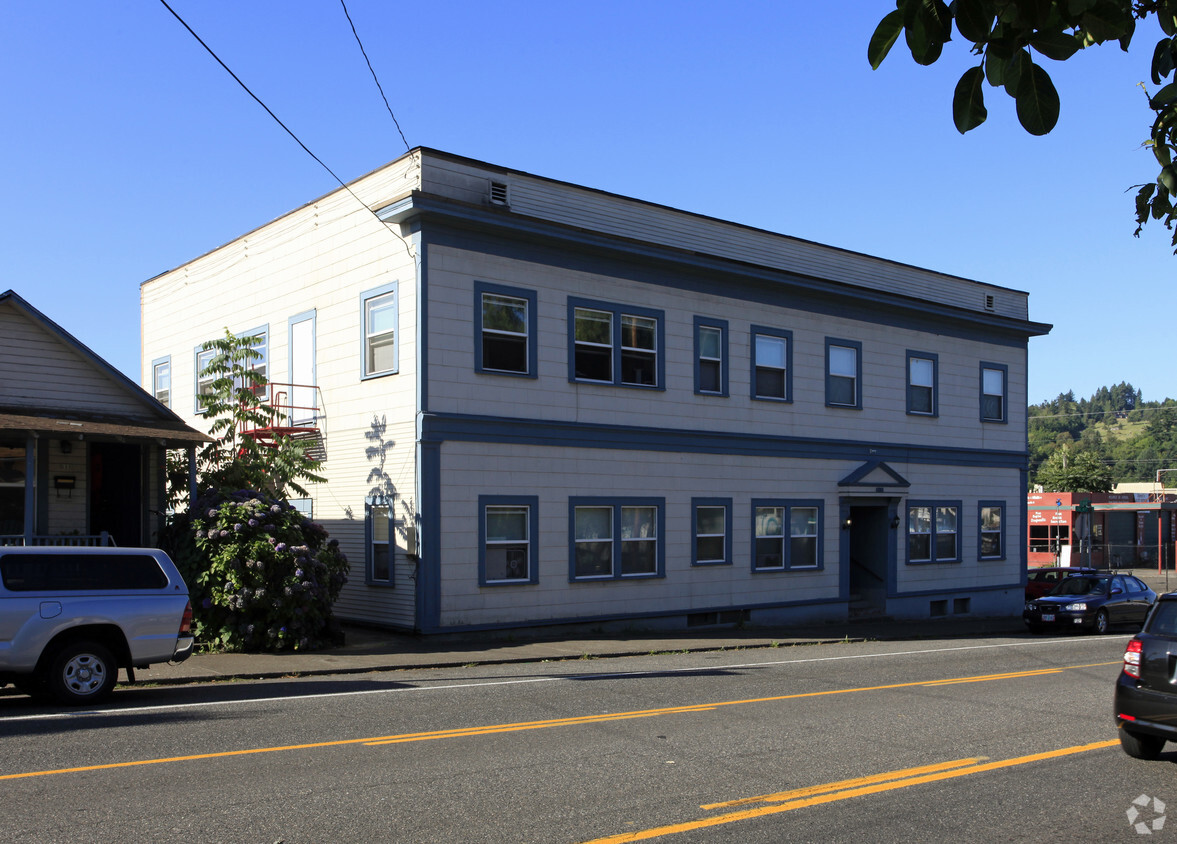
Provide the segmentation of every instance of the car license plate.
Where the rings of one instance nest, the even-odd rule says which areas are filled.
[[[1043,613],[1041,616],[1041,620],[1044,622],[1053,622],[1055,619],[1055,615],[1052,613]]]

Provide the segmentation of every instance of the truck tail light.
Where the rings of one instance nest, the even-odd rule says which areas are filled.
[[[193,612],[191,602],[188,601],[183,614],[179,630],[179,635],[184,636],[189,635],[193,619]]]
[[[1142,650],[1143,648],[1141,640],[1134,638],[1128,642],[1123,659],[1123,673],[1134,678],[1139,679],[1141,675]]]

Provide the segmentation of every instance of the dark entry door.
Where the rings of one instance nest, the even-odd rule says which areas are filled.
[[[849,546],[849,582],[852,614],[870,614],[883,611],[886,605],[889,545],[893,541],[887,505],[856,505],[849,508],[850,522],[847,539]]]
[[[120,547],[136,547],[142,545],[141,528],[142,490],[141,451],[139,446],[116,443],[104,443],[96,442],[89,445],[90,462],[89,473],[90,530],[94,535],[106,530]]]

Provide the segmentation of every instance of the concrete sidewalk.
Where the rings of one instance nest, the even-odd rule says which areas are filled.
[[[522,662],[536,662],[663,653],[781,647],[848,642],[1029,635],[1019,617],[985,618],[954,617],[914,621],[880,619],[811,625],[803,627],[637,631],[614,634],[546,633],[543,629],[515,632],[448,634],[425,637],[344,625],[345,644],[312,652],[269,654],[197,654],[179,665],[159,665],[135,672],[137,681],[170,684],[236,679],[252,679]],[[1127,569],[1159,593],[1177,589],[1177,573]]]

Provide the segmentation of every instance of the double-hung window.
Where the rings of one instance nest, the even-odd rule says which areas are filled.
[[[252,353],[245,367],[258,373],[265,382],[268,378],[268,353],[269,345],[268,340],[269,334],[267,325],[237,334],[241,338],[248,338],[252,340],[250,346]],[[234,384],[237,389],[249,389],[256,395],[260,395],[266,392],[266,387],[251,381],[247,383],[244,377]]]
[[[982,560],[993,560],[1004,559],[1005,555],[1004,542],[1004,514],[1005,506],[1004,502],[997,502],[981,501],[979,505],[979,520],[978,557]]]
[[[569,338],[569,380],[616,384],[627,386],[661,389],[664,383],[663,341],[662,328],[664,312],[631,306],[614,305],[572,298],[568,301]]]
[[[537,515],[538,511],[538,496],[479,496],[480,531],[479,581],[482,586],[538,583],[538,571],[534,557],[538,543]]]
[[[370,502],[365,505],[366,515],[365,533],[366,567],[366,583],[392,586],[394,581],[394,568],[392,534],[392,508],[388,502]]]
[[[662,543],[664,499],[642,498],[575,498],[570,500],[571,545],[570,580],[613,579],[662,576],[664,572],[664,548]]]
[[[960,546],[960,526],[959,521],[961,509],[959,502],[911,502],[907,508],[908,550],[908,563],[928,563],[959,562],[961,557]]]
[[[821,530],[823,502],[816,500],[788,501],[752,500],[753,528],[753,571],[779,571],[803,569],[818,569],[822,567]]]
[[[858,342],[826,338],[826,406],[862,409],[861,387],[862,344]]]
[[[981,400],[980,413],[982,422],[1007,422],[1008,367],[1001,364],[981,363]]]
[[[791,372],[789,364],[791,355],[792,332],[759,326],[752,326],[752,353],[751,394],[753,399],[791,401]]]
[[[212,361],[215,353],[213,349],[203,349],[198,347],[195,351],[194,363],[195,373],[195,412],[200,415],[207,411],[207,398],[212,392],[212,385],[215,377],[205,371]]]
[[[171,407],[170,401],[171,387],[170,356],[157,359],[152,363],[152,394],[160,403],[167,407]]]
[[[536,377],[537,359],[536,343],[537,299],[536,292],[479,282],[474,285],[475,339],[475,368],[477,372],[528,377]]]
[[[907,414],[912,415],[938,416],[937,382],[938,378],[938,356],[930,353],[907,351]]]
[[[395,282],[361,293],[361,324],[363,328],[362,379],[397,373],[398,369],[397,329],[398,325],[399,301],[397,284]]]
[[[692,565],[711,565],[730,564],[732,560],[731,499],[713,498],[694,498],[692,502],[692,519],[694,540],[692,558]]]
[[[705,395],[728,396],[728,327],[726,321],[710,319],[696,316],[694,320],[695,380],[695,393]]]

